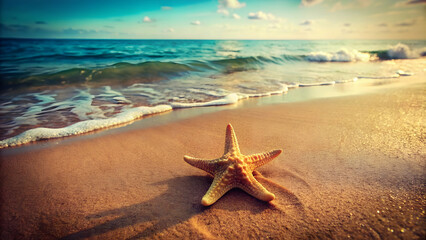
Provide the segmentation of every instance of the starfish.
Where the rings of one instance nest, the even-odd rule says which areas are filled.
[[[240,188],[257,199],[269,202],[275,198],[275,195],[264,188],[253,176],[253,171],[257,168],[269,162],[280,154],[283,150],[274,150],[248,156],[241,154],[236,136],[233,127],[229,123],[226,129],[225,148],[224,155],[218,159],[208,160],[190,157],[185,155],[184,160],[191,165],[205,171],[214,177],[213,183],[201,200],[201,204],[205,206],[209,206],[213,204],[228,191],[234,188]]]

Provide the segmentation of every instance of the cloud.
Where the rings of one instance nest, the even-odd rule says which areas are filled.
[[[44,21],[35,21],[35,24],[43,25],[44,24],[48,24]]]
[[[388,27],[388,24],[386,23],[381,23],[376,26],[383,27]]]
[[[60,31],[52,30],[44,28],[38,27],[33,27],[28,25],[14,24],[4,24],[0,23],[0,36],[5,37],[49,37],[56,36],[61,33]]]
[[[407,1],[407,4],[419,4],[424,3],[422,4],[426,3],[426,0],[411,0]]]
[[[192,25],[199,25],[202,23],[198,20],[191,22]]]
[[[225,16],[229,16],[229,11],[228,10],[223,8],[219,8],[217,11],[217,13],[222,14]]]
[[[395,7],[402,7],[413,6],[419,4],[426,4],[426,0],[407,0],[405,1],[397,2],[395,5]]]
[[[350,27],[352,25],[350,23],[346,23],[342,25],[345,27]]]
[[[147,16],[146,15],[143,19],[143,22],[149,23],[154,21],[153,20]]]
[[[407,20],[400,22],[394,24],[394,26],[401,27],[407,27],[415,25],[417,23],[417,19],[411,19]]]
[[[261,11],[256,12],[258,13],[249,13],[248,18],[248,19],[255,20],[275,20],[276,18],[273,14],[269,13],[265,13]]]
[[[370,6],[372,2],[370,1],[372,0],[355,0],[357,1],[352,1],[346,4],[342,4],[342,2],[336,2],[330,10],[332,12],[343,10],[360,8],[364,8]]]
[[[170,10],[173,8],[169,6],[163,6],[162,5],[161,10],[166,10],[164,11]]]
[[[269,27],[273,29],[281,29],[282,27],[282,25],[278,23],[272,23],[274,24],[270,24]]]
[[[299,25],[306,26],[310,26],[314,24],[314,21],[312,20],[304,20],[306,21],[302,21]]]
[[[324,0],[302,0],[301,2],[301,6],[308,7],[313,6],[322,2]]]
[[[217,13],[221,14],[221,15],[235,19],[240,19],[241,17],[237,14],[232,12],[236,9],[241,8],[246,6],[246,3],[241,3],[237,0],[220,0],[218,1],[219,3]]]
[[[232,14],[226,9],[218,9],[217,11],[218,13],[224,15],[222,16],[229,17],[235,19],[241,19],[241,16],[235,13],[232,13]]]
[[[171,28],[167,29],[167,32],[175,32],[175,29]]]
[[[113,29],[114,27],[115,26],[105,25],[102,27],[106,28]]]
[[[0,32],[29,32],[32,28],[30,26],[18,24],[12,24],[8,25],[0,23]]]
[[[29,25],[13,24],[6,25],[0,23],[0,30],[1,36],[12,37],[77,37],[82,38],[80,37],[95,36],[101,36],[105,34],[112,34],[112,32],[104,30],[84,29],[74,28],[70,27],[62,29],[51,29],[39,27],[33,27]]]
[[[406,14],[411,12],[412,11],[407,12],[409,11],[402,11],[398,10],[400,11],[392,11],[377,13],[372,15],[372,16],[377,17],[390,16],[401,15]]]
[[[246,3],[241,3],[237,0],[218,0],[219,4],[218,8],[220,9],[229,8],[234,9],[241,8],[246,6]]]
[[[341,10],[346,9],[342,4],[341,2],[336,2],[330,10],[332,12],[338,11]]]
[[[357,0],[358,5],[362,7],[367,7],[371,5],[372,4],[372,0]]]
[[[236,19],[240,19],[241,18],[238,14],[234,13],[232,14],[232,18]]]
[[[98,32],[94,30],[78,29],[70,28],[67,28],[62,30],[62,32],[65,34],[75,35],[82,34],[93,34]]]

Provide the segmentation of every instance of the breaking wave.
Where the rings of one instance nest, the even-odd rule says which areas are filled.
[[[339,51],[335,52],[312,52],[305,56],[306,60],[314,62],[364,62],[381,60],[404,59],[413,59],[420,58],[426,56],[426,48],[417,49],[413,49],[406,45],[401,43],[399,43],[394,46],[390,46],[387,50],[365,51],[351,50],[343,49]]]
[[[393,46],[391,46],[386,50],[370,51],[369,53],[373,55],[376,55],[378,59],[382,60],[403,59],[415,59],[419,58],[424,57],[426,56],[426,47],[418,49],[413,49],[408,46],[408,45],[400,43],[397,44]]]
[[[426,48],[418,49],[411,49],[408,46],[404,44],[398,43],[398,44],[390,48],[387,52],[388,55],[390,59],[412,59],[419,58],[425,56],[426,56]]]
[[[370,60],[371,56],[369,53],[363,53],[356,50],[349,51],[349,50],[344,49],[340,50],[340,51],[332,53],[324,52],[313,52],[307,55],[306,58],[308,61],[317,62],[355,62],[359,61],[366,62]]]

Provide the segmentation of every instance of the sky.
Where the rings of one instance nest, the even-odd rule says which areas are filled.
[[[100,1],[90,0],[0,0],[0,37],[37,38],[84,38],[107,39],[426,39],[426,0],[196,0],[104,0]]]

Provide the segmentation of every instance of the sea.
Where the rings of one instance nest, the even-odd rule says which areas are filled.
[[[426,70],[417,63],[426,57],[426,40],[216,40],[106,40],[52,39],[0,39],[0,148],[15,146],[39,140],[76,135],[129,123],[149,115],[184,108],[211,107],[236,103],[250,98],[284,94],[297,87],[313,87],[376,79],[397,79],[416,74],[422,74]]]

